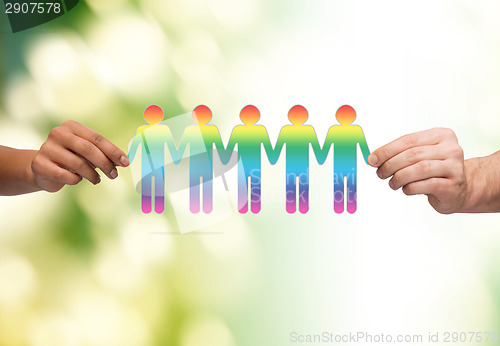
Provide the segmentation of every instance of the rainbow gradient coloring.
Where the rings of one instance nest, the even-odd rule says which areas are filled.
[[[243,124],[235,126],[225,147],[218,128],[208,123],[212,120],[212,111],[206,105],[199,105],[192,112],[194,124],[186,127],[178,144],[174,140],[170,128],[162,123],[164,116],[162,108],[156,105],[150,105],[144,112],[144,119],[148,125],[139,126],[132,141],[129,152],[130,159],[132,163],[141,145],[142,168],[141,181],[141,208],[144,213],[150,213],[153,209],[153,201],[155,213],[162,213],[165,208],[165,143],[175,165],[180,164],[186,152],[189,160],[189,208],[192,213],[211,213],[213,209],[214,152],[218,154],[223,165],[228,164],[237,146],[238,166],[238,193],[237,204],[239,213],[260,213],[262,206],[262,180],[261,167],[263,146],[269,161],[272,165],[276,164],[283,150],[286,150],[286,199],[285,204],[287,212],[291,214],[297,211],[304,214],[309,211],[309,151],[311,146],[319,165],[324,165],[333,144],[334,167],[333,172],[333,210],[337,213],[343,213],[345,208],[350,214],[357,211],[357,151],[358,143],[366,163],[370,152],[363,132],[360,126],[352,124],[356,118],[356,112],[351,106],[345,105],[339,108],[335,116],[340,125],[331,125],[322,148],[312,125],[304,125],[309,116],[307,109],[300,105],[293,106],[288,113],[288,118],[291,124],[283,126],[279,134],[275,147],[272,146],[267,130],[263,125],[257,124],[261,114],[257,107],[250,105],[244,106],[240,113],[240,118]]]
[[[263,144],[268,157],[274,152],[266,129],[261,125],[255,125],[260,118],[260,112],[254,105],[248,105],[241,110],[240,114],[240,118],[244,124],[236,126],[233,130],[226,150],[226,153],[222,159],[222,163],[228,162],[236,144],[238,145],[238,154],[239,158],[238,173],[238,209],[240,213],[246,213],[248,210],[248,205],[249,183],[250,185],[250,198],[251,210],[254,214],[260,212],[261,206],[261,144]]]
[[[364,134],[360,126],[351,124],[356,118],[356,113],[354,109],[348,105],[344,105],[337,110],[336,117],[341,125],[335,125],[330,128],[327,134],[325,142],[323,146],[321,160],[323,163],[327,156],[332,144],[334,145],[334,211],[341,214],[344,210],[345,198],[347,203],[347,212],[354,213],[357,208],[357,145],[359,144],[366,164],[368,164],[368,157],[370,153]]]
[[[171,154],[177,152],[170,129],[166,126],[160,124],[164,117],[164,113],[162,109],[155,105],[151,105],[144,111],[144,120],[149,124],[138,127],[128,154],[130,161],[133,161],[138,150],[139,144],[142,144],[142,169],[143,175],[141,181],[142,209],[143,213],[150,213],[152,209],[153,195],[154,190],[154,196],[155,212],[162,213],[164,209],[165,179],[164,148],[166,143]],[[151,173],[144,175],[146,171]]]
[[[298,187],[299,212],[306,213],[309,209],[309,145],[311,144],[316,157],[321,157],[321,149],[314,128],[309,125],[303,125],[308,118],[308,112],[302,105],[296,105],[289,110],[288,117],[292,125],[286,125],[281,129],[271,163],[276,163],[281,152],[283,145],[286,145],[286,209],[288,213],[295,213],[297,205],[297,182]]]

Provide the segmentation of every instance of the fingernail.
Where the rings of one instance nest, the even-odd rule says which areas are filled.
[[[393,190],[394,188],[394,183],[391,179],[391,181],[389,181],[389,185]]]
[[[378,159],[376,155],[372,154],[370,156],[369,154],[368,160],[371,165],[376,165],[378,161]]]
[[[110,176],[113,178],[111,179],[115,179],[118,175],[117,171],[118,170],[114,169],[110,172]]]
[[[383,177],[382,176],[382,172],[379,170],[377,170],[376,173],[378,177],[382,179]]]
[[[120,161],[123,166],[128,166],[130,162],[128,158],[125,156],[121,156]]]

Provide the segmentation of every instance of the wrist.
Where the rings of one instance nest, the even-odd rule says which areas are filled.
[[[466,213],[472,213],[477,211],[483,198],[484,190],[484,183],[482,175],[476,173],[481,172],[482,158],[472,158],[464,161],[464,167],[465,181],[464,202],[462,207],[459,212]]]
[[[43,190],[38,184],[36,181],[34,171],[33,173],[32,163],[34,158],[38,152],[39,151],[33,150],[26,150],[25,153],[27,159],[26,160],[26,165],[24,168],[24,175],[23,179],[24,181],[29,187],[33,192]]]

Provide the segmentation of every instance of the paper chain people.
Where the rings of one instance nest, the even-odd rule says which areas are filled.
[[[200,212],[200,197],[202,197],[202,210],[206,213],[212,212],[213,170],[213,155],[215,147],[222,163],[227,164],[230,160],[236,145],[238,158],[238,209],[240,213],[247,213],[249,208],[254,213],[259,213],[261,209],[261,151],[262,143],[270,163],[275,165],[285,145],[286,149],[286,209],[288,213],[295,213],[298,205],[299,212],[306,213],[309,209],[309,148],[311,144],[318,163],[322,165],[328,156],[332,143],[334,146],[334,211],[342,214],[346,201],[348,213],[355,213],[357,206],[357,172],[356,163],[357,145],[359,144],[366,163],[370,153],[361,127],[352,124],[356,118],[356,112],[351,106],[345,105],[338,109],[335,116],[341,125],[333,125],[329,130],[324,144],[321,148],[314,129],[311,125],[304,125],[308,118],[308,112],[302,105],[296,105],[289,110],[288,115],[291,125],[282,126],[275,148],[271,144],[266,128],[257,124],[260,118],[260,111],[253,105],[245,106],[240,113],[240,118],[243,124],[234,127],[226,148],[224,145],[217,127],[209,124],[212,117],[212,111],[205,105],[198,106],[191,112],[195,125],[187,126],[177,147],[169,127],[163,124],[164,114],[162,108],[156,105],[151,105],[144,111],[144,119],[148,124],[138,127],[129,151],[130,162],[134,160],[140,144],[142,145],[142,177],[141,182],[142,212],[151,213],[154,198],[154,208],[157,213],[164,212],[165,174],[165,145],[166,143],[174,164],[179,164],[189,144],[189,166],[190,210],[193,214]]]

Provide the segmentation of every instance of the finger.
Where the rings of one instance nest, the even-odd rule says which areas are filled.
[[[443,135],[443,131],[452,131],[447,129],[432,129],[414,133],[403,136],[383,146],[372,152],[368,159],[369,164],[375,167],[379,167],[388,160],[398,154],[406,150],[414,147],[438,144]]]
[[[91,182],[91,183],[95,185],[99,183],[101,179],[99,175],[88,161],[85,159],[68,150],[58,147],[58,149],[54,149],[51,159],[58,164],[71,172],[75,173]]]
[[[377,175],[382,179],[386,179],[394,174],[404,168],[425,160],[434,160],[445,159],[447,154],[446,149],[443,145],[438,144],[436,145],[418,146],[406,150],[385,161],[377,170]]]
[[[423,180],[430,178],[437,177],[435,178],[445,177],[451,174],[451,169],[447,162],[443,160],[425,160],[405,168],[395,173],[389,183],[390,187],[395,190],[399,189],[401,187],[413,182]]]
[[[404,186],[402,190],[406,195],[433,195],[438,194],[444,189],[451,184],[451,180],[444,178],[430,178],[427,179],[410,183]]]
[[[120,166],[125,167],[129,165],[129,160],[126,154],[120,149],[106,138],[95,131],[77,122],[73,121],[69,121],[68,124],[71,128],[74,134],[86,140],[96,146],[107,158],[113,162],[115,166]]]
[[[77,174],[71,172],[64,168],[59,166],[55,163],[47,159],[40,164],[40,167],[37,169],[40,171],[40,175],[51,181],[62,184],[67,185],[75,185],[79,183],[83,178]]]
[[[111,179],[115,179],[118,175],[117,171],[113,162],[107,157],[93,144],[86,140],[78,136],[72,135],[72,138],[66,141],[65,145],[67,149],[89,161],[93,166],[98,168],[104,173]]]

